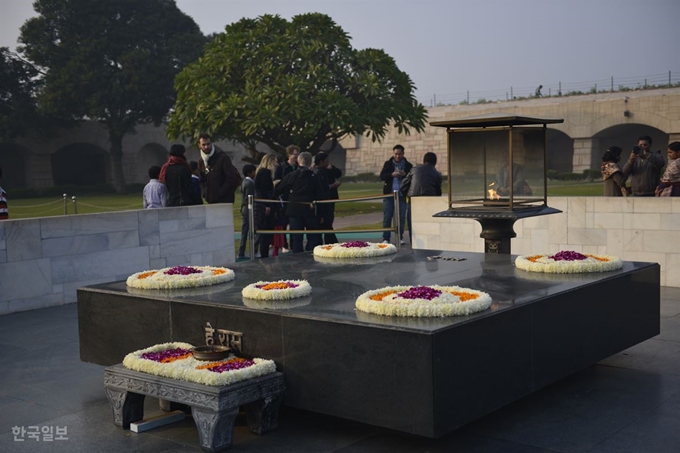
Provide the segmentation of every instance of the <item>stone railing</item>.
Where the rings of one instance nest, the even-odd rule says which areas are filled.
[[[549,206],[560,209],[563,213],[518,220],[513,227],[518,236],[512,240],[512,254],[523,254],[555,253],[561,250],[573,250],[585,253],[595,253],[615,255],[627,261],[657,262],[661,267],[661,286],[680,287],[680,273],[666,270],[675,268],[680,262],[680,198],[590,197],[551,197],[548,201]],[[453,251],[468,251],[483,252],[484,241],[480,238],[481,228],[477,221],[467,219],[447,218],[433,218],[433,214],[447,209],[447,196],[437,197],[417,197],[412,200],[413,238],[413,248]]]
[[[122,280],[131,274],[139,271],[183,264],[204,265],[223,265],[235,262],[233,213],[231,204],[210,205],[156,209],[4,221],[0,222],[0,315],[15,312],[65,304],[76,301],[76,289],[81,286]]]

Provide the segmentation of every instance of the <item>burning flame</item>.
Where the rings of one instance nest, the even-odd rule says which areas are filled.
[[[496,191],[492,188],[495,184],[496,183],[492,183],[490,184],[489,185],[490,189],[488,189],[489,197],[490,200],[494,200],[499,199],[501,198]]]

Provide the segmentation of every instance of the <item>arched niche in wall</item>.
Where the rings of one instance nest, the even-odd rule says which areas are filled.
[[[111,182],[109,167],[109,157],[107,152],[98,146],[86,143],[75,143],[64,146],[51,155],[52,172],[55,186],[69,185],[84,186],[91,186],[109,183]]]

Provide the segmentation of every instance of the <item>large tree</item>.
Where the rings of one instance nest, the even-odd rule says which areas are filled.
[[[226,27],[225,31],[206,46],[204,56],[184,69],[176,78],[177,102],[168,124],[168,133],[170,137],[192,136],[205,130],[216,137],[231,139],[241,143],[257,158],[256,144],[261,143],[280,153],[291,143],[315,154],[326,141],[336,141],[349,134],[365,134],[376,140],[383,139],[391,123],[407,135],[411,128],[422,132],[427,118],[425,108],[414,98],[414,86],[409,76],[398,68],[394,60],[383,51],[374,49],[356,50],[351,47],[349,36],[328,16],[317,12],[293,17],[290,22],[278,16],[265,15],[255,19],[243,19]]]
[[[26,57],[45,71],[45,85],[39,97],[40,107],[47,112],[69,118],[97,120],[106,126],[109,132],[111,166],[114,185],[118,192],[123,192],[125,187],[122,165],[122,141],[126,134],[134,133],[136,125],[146,123],[161,124],[175,100],[173,85],[174,78],[184,66],[201,55],[205,39],[193,19],[181,12],[172,0],[36,0],[33,7],[39,15],[27,21],[21,28],[20,42],[24,45],[20,50]]]
[[[0,142],[11,142],[18,136],[26,135],[30,127],[37,119],[35,93],[38,81],[38,72],[34,66],[20,58],[6,47],[0,47]]]

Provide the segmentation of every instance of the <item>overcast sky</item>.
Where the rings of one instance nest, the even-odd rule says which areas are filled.
[[[295,15],[308,12],[326,13],[351,36],[353,48],[382,48],[395,59],[400,69],[409,74],[417,87],[416,97],[428,106],[436,95],[437,101],[459,102],[469,89],[472,98],[499,99],[510,95],[511,86],[514,96],[527,96],[540,84],[554,92],[562,81],[562,91],[577,90],[587,91],[596,82],[599,88],[609,87],[613,75],[615,86],[640,82],[649,77],[648,83],[663,83],[671,70],[673,82],[680,81],[680,0],[350,0],[176,0],[179,8],[194,19],[204,33],[220,32],[228,24],[245,17],[254,18],[263,14],[278,14],[288,19]],[[0,0],[0,46],[15,47],[21,24],[34,14],[31,0]]]

